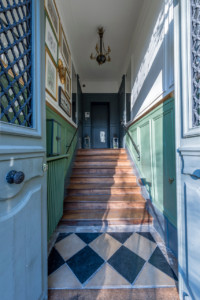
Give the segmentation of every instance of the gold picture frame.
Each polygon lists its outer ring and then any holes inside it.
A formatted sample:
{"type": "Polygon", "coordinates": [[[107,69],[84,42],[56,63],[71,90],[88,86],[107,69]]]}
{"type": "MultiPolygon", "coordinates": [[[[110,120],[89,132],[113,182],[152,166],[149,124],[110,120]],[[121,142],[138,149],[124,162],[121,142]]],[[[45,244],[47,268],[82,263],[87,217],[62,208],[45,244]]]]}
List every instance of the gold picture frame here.
{"type": "Polygon", "coordinates": [[[50,20],[48,15],[46,13],[45,16],[45,44],[49,51],[50,51],[51,55],[54,60],[57,66],[58,60],[58,50],[59,52],[58,46],[58,42],[50,20]]]}
{"type": "Polygon", "coordinates": [[[67,67],[67,69],[70,76],[71,74],[71,54],[67,41],[65,33],[63,29],[62,24],[60,24],[60,49],[64,60],[67,67]]]}
{"type": "Polygon", "coordinates": [[[70,100],[68,96],[61,86],[59,86],[59,102],[58,100],[59,105],[66,114],[70,117],[71,117],[72,110],[71,108],[71,104],[70,100]]]}
{"type": "Polygon", "coordinates": [[[54,0],[45,0],[45,8],[49,18],[51,22],[51,24],[53,28],[56,35],[57,40],[59,41],[60,33],[60,20],[58,10],[56,4],[54,0]]]}
{"type": "Polygon", "coordinates": [[[66,82],[65,86],[66,92],[69,98],[71,99],[71,78],[68,73],[67,71],[66,74],[66,82]]]}
{"type": "Polygon", "coordinates": [[[58,75],[57,71],[57,67],[47,47],[45,47],[45,89],[48,94],[57,102],[57,84],[58,78],[57,80],[58,75]]]}

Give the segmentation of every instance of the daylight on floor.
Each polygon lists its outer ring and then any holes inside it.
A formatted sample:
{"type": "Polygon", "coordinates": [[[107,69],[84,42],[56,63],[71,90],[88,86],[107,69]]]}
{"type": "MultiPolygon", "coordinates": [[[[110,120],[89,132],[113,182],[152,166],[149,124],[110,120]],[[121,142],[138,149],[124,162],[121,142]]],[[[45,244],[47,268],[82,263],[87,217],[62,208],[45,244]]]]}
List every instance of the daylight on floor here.
{"type": "Polygon", "coordinates": [[[0,300],[200,300],[200,134],[200,0],[0,0],[0,241],[0,300]]]}

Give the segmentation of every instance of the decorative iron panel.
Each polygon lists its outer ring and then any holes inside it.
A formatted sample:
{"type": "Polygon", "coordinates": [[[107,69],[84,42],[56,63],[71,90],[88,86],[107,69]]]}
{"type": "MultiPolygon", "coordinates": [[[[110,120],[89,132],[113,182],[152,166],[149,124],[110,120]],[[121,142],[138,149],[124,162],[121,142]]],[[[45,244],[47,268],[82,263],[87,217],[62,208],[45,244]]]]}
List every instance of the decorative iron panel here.
{"type": "Polygon", "coordinates": [[[192,78],[193,98],[193,127],[200,126],[200,0],[191,0],[191,5],[192,27],[192,78]]]}
{"type": "Polygon", "coordinates": [[[31,47],[32,49],[31,40],[31,19],[32,11],[31,13],[32,0],[0,0],[0,121],[11,123],[28,127],[32,127],[32,70],[31,47]]]}

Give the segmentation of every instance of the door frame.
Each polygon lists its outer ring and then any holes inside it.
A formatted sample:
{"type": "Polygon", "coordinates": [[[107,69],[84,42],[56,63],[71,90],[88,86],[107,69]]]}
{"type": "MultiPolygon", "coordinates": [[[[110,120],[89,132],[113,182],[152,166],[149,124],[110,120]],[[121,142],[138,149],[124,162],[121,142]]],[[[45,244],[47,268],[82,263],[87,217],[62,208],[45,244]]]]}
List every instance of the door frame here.
{"type": "Polygon", "coordinates": [[[108,148],[104,148],[106,149],[110,149],[110,103],[105,101],[106,102],[92,101],[90,105],[91,105],[90,109],[91,113],[91,148],[94,149],[96,149],[92,146],[94,146],[93,137],[93,133],[92,135],[93,129],[93,111],[92,107],[96,104],[97,105],[105,105],[107,106],[108,114],[108,131],[107,142],[108,148]]]}
{"type": "MultiPolygon", "coordinates": [[[[31,9],[32,17],[32,39],[31,43],[32,51],[32,89],[33,121],[32,128],[4,122],[0,122],[0,137],[1,141],[0,148],[0,160],[16,160],[33,158],[37,158],[43,161],[43,165],[46,161],[46,113],[45,90],[45,31],[44,8],[44,0],[33,0],[31,9]]],[[[42,292],[41,299],[47,299],[48,297],[47,293],[48,289],[47,254],[47,203],[46,174],[42,164],[40,169],[36,172],[38,177],[42,177],[41,204],[42,217],[41,222],[41,229],[42,239],[41,243],[42,271],[42,292]]],[[[13,191],[13,198],[16,194],[16,191],[13,191]]],[[[5,188],[4,191],[6,193],[5,188]]]]}
{"type": "MultiPolygon", "coordinates": [[[[195,211],[196,202],[200,197],[200,190],[198,187],[200,180],[200,173],[198,181],[192,177],[194,171],[199,168],[198,163],[200,160],[200,127],[192,127],[192,104],[193,100],[192,96],[191,43],[188,41],[191,41],[191,0],[174,0],[174,54],[175,100],[175,115],[176,137],[176,167],[177,189],[177,206],[178,252],[179,280],[179,294],[181,300],[191,299],[195,299],[194,294],[197,292],[194,287],[195,281],[193,276],[194,270],[198,272],[200,265],[198,261],[194,261],[189,258],[197,253],[196,244],[192,249],[187,246],[193,241],[189,235],[189,231],[191,226],[191,211],[195,211]],[[192,191],[196,189],[196,194],[192,191]],[[195,198],[195,201],[191,201],[195,198]]],[[[196,229],[194,228],[194,235],[196,229]]]]}

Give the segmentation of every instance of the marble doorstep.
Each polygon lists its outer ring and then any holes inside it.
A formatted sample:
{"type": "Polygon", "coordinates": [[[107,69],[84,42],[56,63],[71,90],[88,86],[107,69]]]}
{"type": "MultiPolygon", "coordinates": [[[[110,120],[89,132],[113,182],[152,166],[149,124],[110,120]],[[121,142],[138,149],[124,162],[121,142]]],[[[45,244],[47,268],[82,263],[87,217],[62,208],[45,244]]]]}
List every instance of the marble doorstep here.
{"type": "Polygon", "coordinates": [[[179,300],[179,296],[176,288],[149,288],[151,289],[145,288],[146,289],[142,288],[138,289],[116,289],[112,290],[108,289],[107,290],[103,289],[99,290],[100,289],[91,290],[86,289],[80,290],[49,290],[49,295],[48,299],[51,300],[76,300],[74,299],[83,300],[108,300],[106,299],[113,300],[169,300],[179,300]]]}
{"type": "Polygon", "coordinates": [[[131,288],[152,287],[172,287],[176,285],[176,276],[163,253],[156,242],[155,236],[148,232],[123,232],[93,233],[80,233],[62,233],[57,236],[55,244],[50,255],[50,264],[49,289],[57,288],[72,289],[102,289],[131,288]],[[56,258],[58,258],[58,262],[56,265],[56,258]],[[53,267],[50,265],[53,261],[53,267]]]}

